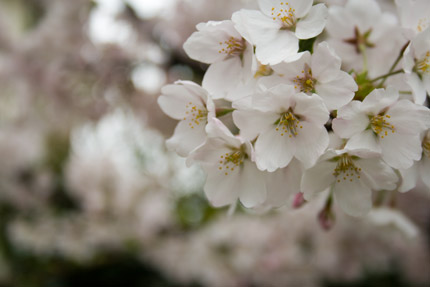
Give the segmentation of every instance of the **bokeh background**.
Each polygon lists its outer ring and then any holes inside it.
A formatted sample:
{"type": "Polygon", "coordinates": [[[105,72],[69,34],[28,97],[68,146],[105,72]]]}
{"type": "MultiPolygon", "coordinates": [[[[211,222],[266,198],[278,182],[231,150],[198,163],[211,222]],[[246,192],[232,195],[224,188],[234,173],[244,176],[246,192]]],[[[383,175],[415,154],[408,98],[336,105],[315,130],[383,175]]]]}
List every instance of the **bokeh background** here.
{"type": "MultiPolygon", "coordinates": [[[[324,202],[314,202],[294,211],[287,207],[275,211],[245,210],[239,206],[232,216],[227,209],[213,209],[203,195],[204,173],[196,166],[186,168],[183,159],[166,150],[164,142],[172,133],[176,123],[161,113],[156,101],[162,86],[180,79],[200,82],[207,67],[189,59],[182,50],[182,44],[200,22],[229,19],[232,13],[241,8],[257,7],[252,0],[0,0],[0,287],[136,286],[304,286],[430,286],[430,193],[415,191],[404,194],[393,194],[388,205],[396,208],[379,208],[363,219],[353,219],[338,211],[335,225],[329,233],[320,227],[316,218],[324,202]]],[[[386,9],[394,9],[393,1],[380,1],[386,9]]]]}

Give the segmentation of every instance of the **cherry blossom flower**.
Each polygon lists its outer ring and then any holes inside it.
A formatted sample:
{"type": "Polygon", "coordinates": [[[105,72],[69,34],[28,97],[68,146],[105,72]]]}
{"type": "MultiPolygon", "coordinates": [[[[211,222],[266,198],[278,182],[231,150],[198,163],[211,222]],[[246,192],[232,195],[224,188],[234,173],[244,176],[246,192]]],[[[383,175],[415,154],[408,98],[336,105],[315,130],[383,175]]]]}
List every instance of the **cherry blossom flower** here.
{"type": "Polygon", "coordinates": [[[398,178],[394,170],[381,160],[378,154],[368,150],[362,149],[353,150],[349,149],[335,150],[329,149],[318,161],[313,167],[305,171],[302,179],[301,186],[305,199],[310,200],[318,193],[330,188],[335,200],[344,212],[352,216],[362,216],[368,213],[372,206],[372,190],[391,190],[395,189],[398,178]]]}
{"type": "Polygon", "coordinates": [[[329,37],[328,41],[330,45],[342,59],[342,63],[345,70],[353,69],[357,71],[367,70],[370,77],[372,78],[386,73],[398,55],[399,50],[406,41],[398,31],[397,18],[393,15],[386,12],[382,13],[378,3],[374,0],[348,0],[344,7],[336,6],[329,7],[329,16],[326,27],[329,37]]]}
{"type": "Polygon", "coordinates": [[[325,26],[327,15],[327,7],[323,4],[312,6],[314,0],[294,0],[285,2],[281,0],[258,0],[260,11],[254,10],[242,10],[233,14],[232,19],[236,28],[244,38],[256,46],[256,55],[258,60],[264,65],[271,64],[277,64],[284,60],[297,57],[299,39],[307,39],[312,38],[320,34],[325,26]]]}
{"type": "Polygon", "coordinates": [[[334,50],[330,48],[326,42],[322,42],[316,47],[315,51],[312,55],[307,51],[301,54],[298,60],[288,63],[281,63],[271,67],[277,74],[264,78],[259,82],[268,86],[273,86],[280,83],[284,83],[293,85],[297,92],[302,92],[310,95],[314,93],[321,97],[329,110],[335,110],[345,105],[351,101],[354,96],[354,92],[358,89],[357,85],[352,77],[347,73],[341,70],[341,59],[335,54],[334,50]]]}
{"type": "Polygon", "coordinates": [[[426,97],[426,92],[430,94],[430,27],[423,32],[417,35],[411,42],[405,51],[403,61],[403,68],[406,74],[407,83],[408,83],[412,90],[415,103],[420,104],[424,104],[426,97]]]}
{"type": "Polygon", "coordinates": [[[186,157],[192,150],[201,145],[205,141],[206,137],[205,127],[207,123],[207,117],[215,115],[215,107],[207,91],[195,83],[187,81],[178,81],[174,84],[163,87],[162,94],[158,99],[158,103],[164,113],[176,120],[180,120],[175,130],[173,135],[166,143],[169,149],[176,151],[181,156],[186,157]]]}
{"type": "Polygon", "coordinates": [[[245,207],[253,207],[264,204],[267,206],[280,206],[288,202],[294,194],[299,191],[300,181],[303,168],[300,162],[295,161],[287,168],[278,170],[272,173],[261,171],[256,167],[254,160],[254,151],[250,142],[239,136],[234,136],[219,119],[211,118],[206,128],[209,137],[205,143],[190,154],[190,159],[200,164],[207,174],[206,185],[205,183],[204,190],[210,202],[215,206],[222,206],[232,204],[239,199],[245,207]]]}
{"type": "Polygon", "coordinates": [[[236,202],[238,198],[247,207],[252,207],[265,201],[267,193],[266,194],[264,173],[258,170],[252,160],[254,156],[252,147],[250,143],[242,138],[233,136],[223,123],[214,117],[207,126],[207,132],[209,136],[205,143],[194,151],[190,156],[191,159],[199,163],[208,174],[204,188],[204,190],[210,202],[215,206],[222,206],[232,204],[236,202]]]}
{"type": "Polygon", "coordinates": [[[294,156],[307,167],[311,166],[324,151],[327,148],[329,140],[327,130],[323,127],[329,118],[329,114],[320,97],[315,95],[309,96],[303,93],[296,93],[293,86],[285,85],[279,85],[264,92],[252,95],[252,107],[247,109],[233,111],[233,118],[235,123],[241,131],[241,135],[250,140],[257,138],[255,144],[256,162],[259,169],[272,172],[279,168],[287,166],[294,156]]]}
{"type": "Polygon", "coordinates": [[[210,21],[206,23],[201,23],[196,26],[198,31],[193,33],[184,44],[184,49],[190,58],[204,63],[211,64],[205,74],[202,85],[207,90],[212,94],[214,99],[223,97],[227,91],[235,87],[238,82],[250,77],[253,51],[253,46],[244,39],[236,30],[231,20],[223,21],[210,21]],[[220,80],[225,84],[219,85],[220,80]]]}
{"type": "Polygon", "coordinates": [[[342,138],[349,138],[346,148],[362,148],[371,150],[380,153],[384,161],[394,168],[408,168],[412,166],[413,162],[421,158],[422,151],[420,134],[428,128],[430,124],[430,110],[426,107],[415,104],[407,100],[399,100],[399,95],[396,90],[389,88],[387,90],[381,89],[376,89],[367,96],[363,102],[353,101],[344,107],[338,110],[337,118],[333,120],[333,131],[342,138]]]}

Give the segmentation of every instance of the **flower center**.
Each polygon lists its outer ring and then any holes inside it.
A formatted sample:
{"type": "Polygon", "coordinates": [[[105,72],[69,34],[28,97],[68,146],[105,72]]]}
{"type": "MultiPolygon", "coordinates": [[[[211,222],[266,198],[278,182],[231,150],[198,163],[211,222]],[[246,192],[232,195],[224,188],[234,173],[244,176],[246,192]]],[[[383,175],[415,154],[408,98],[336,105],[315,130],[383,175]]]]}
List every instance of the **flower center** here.
{"type": "Polygon", "coordinates": [[[230,37],[229,39],[223,42],[218,42],[221,47],[219,51],[220,54],[226,54],[230,56],[238,56],[242,55],[242,54],[246,48],[246,44],[243,38],[238,39],[233,37],[230,37]]]}
{"type": "Polygon", "coordinates": [[[430,73],[430,51],[427,51],[426,56],[421,60],[416,63],[416,66],[417,72],[421,74],[430,73]]]}
{"type": "Polygon", "coordinates": [[[254,75],[254,78],[258,78],[264,76],[268,76],[272,74],[273,72],[272,68],[268,65],[266,65],[260,64],[258,61],[258,68],[254,75]]]}
{"type": "Polygon", "coordinates": [[[276,131],[280,132],[281,137],[288,133],[290,138],[294,137],[298,135],[298,128],[302,130],[303,126],[299,126],[300,122],[299,118],[290,111],[283,113],[278,120],[274,123],[276,126],[276,131]]]}
{"type": "Polygon", "coordinates": [[[225,174],[227,176],[229,171],[234,171],[236,167],[239,167],[244,161],[247,157],[247,155],[242,146],[240,149],[232,149],[231,153],[226,153],[220,156],[219,165],[218,169],[221,171],[224,170],[225,174]]]}
{"type": "Polygon", "coordinates": [[[206,123],[207,121],[207,117],[208,111],[205,109],[201,109],[199,108],[191,102],[189,102],[186,106],[186,117],[183,118],[183,120],[190,120],[189,125],[192,130],[196,125],[200,125],[200,123],[206,123]]]}
{"type": "Polygon", "coordinates": [[[361,168],[357,168],[354,163],[353,158],[348,154],[346,153],[341,155],[341,156],[337,158],[337,165],[335,169],[334,168],[333,176],[337,177],[337,182],[341,182],[342,178],[344,181],[349,180],[351,183],[356,176],[358,180],[360,177],[361,168]]]}
{"type": "Polygon", "coordinates": [[[368,40],[369,37],[372,31],[372,29],[370,29],[363,34],[361,34],[360,30],[356,26],[354,29],[354,37],[349,39],[345,39],[344,42],[345,42],[354,46],[355,46],[356,51],[359,55],[365,47],[367,47],[372,48],[376,46],[368,40]]]}
{"type": "Polygon", "coordinates": [[[307,93],[311,92],[315,92],[315,87],[316,81],[317,80],[312,77],[312,71],[310,67],[306,64],[305,63],[304,69],[300,72],[303,74],[302,77],[298,76],[294,79],[293,80],[296,89],[299,88],[301,92],[307,93]]]}
{"type": "Polygon", "coordinates": [[[429,158],[430,158],[430,137],[428,134],[424,139],[422,144],[423,150],[424,155],[429,158]]]}
{"type": "Polygon", "coordinates": [[[287,2],[280,2],[282,8],[278,8],[272,7],[271,11],[272,19],[275,21],[280,21],[283,29],[290,29],[295,28],[297,21],[297,20],[294,13],[295,9],[291,8],[290,4],[287,2]]]}
{"type": "Polygon", "coordinates": [[[371,117],[370,122],[370,126],[373,131],[379,136],[383,138],[388,135],[388,132],[391,131],[391,133],[395,133],[395,129],[394,125],[390,124],[387,120],[391,117],[387,114],[385,115],[378,115],[371,117]]]}

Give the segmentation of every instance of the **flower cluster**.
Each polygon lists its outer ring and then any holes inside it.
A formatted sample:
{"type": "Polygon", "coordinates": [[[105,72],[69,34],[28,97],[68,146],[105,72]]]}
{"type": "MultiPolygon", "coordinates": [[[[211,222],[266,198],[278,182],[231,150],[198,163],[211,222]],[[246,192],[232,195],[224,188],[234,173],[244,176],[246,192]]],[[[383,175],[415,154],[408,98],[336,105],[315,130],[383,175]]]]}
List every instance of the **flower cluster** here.
{"type": "Polygon", "coordinates": [[[207,174],[205,193],[214,206],[234,205],[238,200],[246,207],[276,207],[293,202],[297,206],[328,189],[326,203],[319,217],[324,222],[333,217],[332,200],[346,213],[353,216],[363,216],[388,196],[415,188],[419,181],[430,190],[430,111],[427,105],[427,96],[430,92],[430,33],[428,13],[422,13],[430,10],[430,2],[423,0],[397,0],[398,15],[382,11],[376,0],[349,0],[342,6],[315,4],[313,0],[258,0],[259,10],[241,10],[232,14],[231,20],[197,24],[197,29],[184,44],[184,49],[190,58],[210,65],[201,86],[189,81],[180,81],[164,87],[158,101],[161,108],[167,115],[180,121],[173,135],[167,142],[168,147],[187,159],[188,166],[194,163],[200,164],[207,174]]]}

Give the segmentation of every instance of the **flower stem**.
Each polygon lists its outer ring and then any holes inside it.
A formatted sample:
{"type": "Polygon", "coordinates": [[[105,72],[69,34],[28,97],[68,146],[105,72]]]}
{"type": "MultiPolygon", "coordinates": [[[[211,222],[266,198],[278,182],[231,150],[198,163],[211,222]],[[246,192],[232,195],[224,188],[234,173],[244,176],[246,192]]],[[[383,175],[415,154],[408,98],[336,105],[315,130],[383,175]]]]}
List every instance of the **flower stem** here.
{"type": "Polygon", "coordinates": [[[364,44],[360,44],[359,47],[359,49],[363,56],[363,72],[367,72],[368,68],[368,63],[366,51],[366,46],[364,44]]]}
{"type": "Polygon", "coordinates": [[[386,74],[380,76],[371,80],[368,81],[373,82],[380,80],[381,79],[385,79],[389,77],[403,72],[403,70],[399,69],[400,70],[393,71],[386,74]]]}
{"type": "MultiPolygon", "coordinates": [[[[393,72],[395,68],[402,58],[404,53],[404,52],[408,46],[410,42],[409,40],[402,48],[398,56],[395,61],[391,67],[389,71],[389,73],[393,72]]],[[[382,82],[379,85],[381,88],[385,82],[387,78],[384,78],[382,82]]]]}

